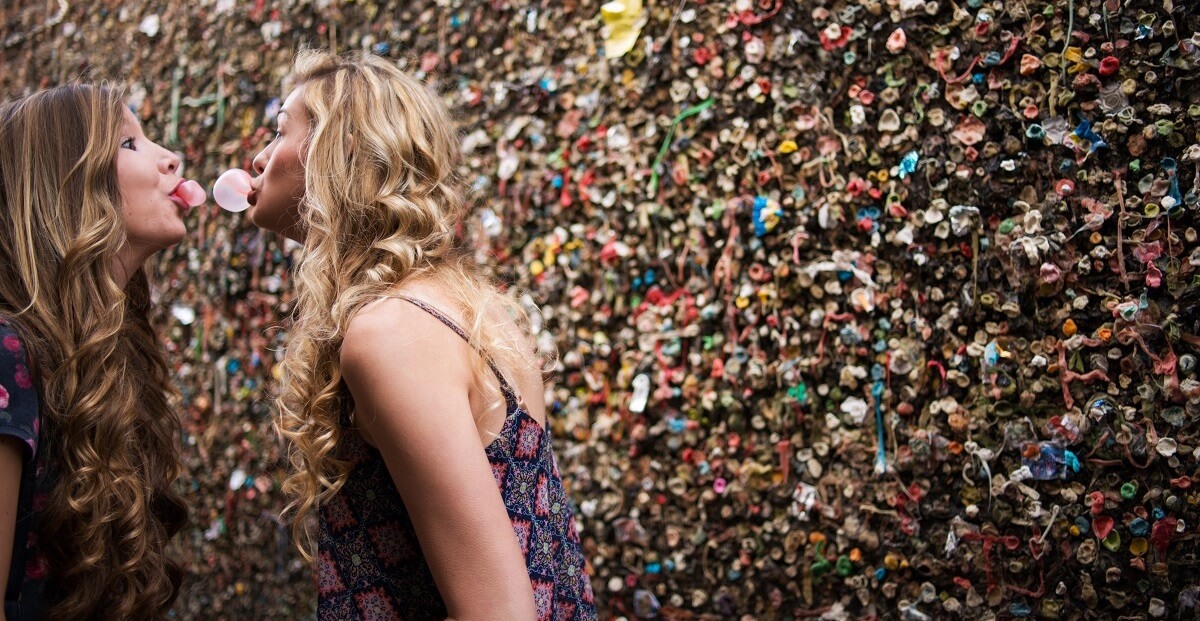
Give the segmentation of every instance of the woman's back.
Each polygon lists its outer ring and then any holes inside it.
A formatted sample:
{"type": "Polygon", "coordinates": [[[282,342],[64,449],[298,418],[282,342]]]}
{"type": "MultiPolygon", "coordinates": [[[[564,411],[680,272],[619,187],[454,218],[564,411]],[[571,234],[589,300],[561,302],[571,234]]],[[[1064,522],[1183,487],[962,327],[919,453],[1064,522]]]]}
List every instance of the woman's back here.
{"type": "MultiPolygon", "coordinates": [[[[381,454],[347,417],[343,416],[343,433],[338,455],[352,464],[347,484],[321,505],[318,553],[319,618],[326,619],[385,618],[442,618],[448,613],[420,547],[412,520],[392,478],[406,475],[390,472],[381,454]]],[[[540,619],[594,619],[594,602],[570,501],[566,495],[554,455],[540,391],[529,393],[541,384],[537,369],[516,370],[510,374],[537,403],[541,420],[530,412],[525,400],[494,367],[506,403],[499,417],[477,416],[484,451],[527,568],[540,619]]],[[[376,306],[370,312],[386,312],[402,304],[415,307],[466,341],[468,336],[456,321],[434,306],[416,297],[401,296],[376,306]]],[[[474,412],[481,413],[483,399],[472,399],[474,412]]],[[[424,290],[426,298],[436,298],[435,292],[424,290]]]]}

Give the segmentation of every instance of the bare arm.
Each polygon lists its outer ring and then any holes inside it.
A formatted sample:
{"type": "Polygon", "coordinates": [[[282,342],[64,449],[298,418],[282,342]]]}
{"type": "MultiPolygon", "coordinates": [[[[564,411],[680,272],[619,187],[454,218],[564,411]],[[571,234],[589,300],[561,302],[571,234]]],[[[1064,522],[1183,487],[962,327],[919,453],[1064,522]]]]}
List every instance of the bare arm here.
{"type": "Polygon", "coordinates": [[[352,321],[341,346],[342,373],[355,401],[356,421],[379,449],[412,519],[420,545],[451,618],[461,621],[484,619],[526,620],[536,618],[531,582],[513,528],[480,441],[469,402],[469,356],[477,355],[459,336],[422,310],[400,300],[386,300],[363,312],[352,321]]]}
{"type": "MultiPolygon", "coordinates": [[[[12,558],[22,470],[24,466],[24,456],[25,450],[19,439],[9,436],[0,436],[0,588],[6,588],[9,576],[9,570],[12,558]]],[[[5,621],[5,614],[0,608],[0,621],[5,621]]]]}

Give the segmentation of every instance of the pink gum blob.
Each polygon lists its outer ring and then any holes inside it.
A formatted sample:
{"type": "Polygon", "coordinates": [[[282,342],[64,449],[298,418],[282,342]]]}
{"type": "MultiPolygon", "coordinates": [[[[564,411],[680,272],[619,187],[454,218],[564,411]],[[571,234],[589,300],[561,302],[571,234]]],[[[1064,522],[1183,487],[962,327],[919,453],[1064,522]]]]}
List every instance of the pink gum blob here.
{"type": "Polygon", "coordinates": [[[207,196],[199,183],[193,180],[187,180],[177,188],[175,192],[178,197],[190,208],[195,208],[205,203],[207,196]]]}

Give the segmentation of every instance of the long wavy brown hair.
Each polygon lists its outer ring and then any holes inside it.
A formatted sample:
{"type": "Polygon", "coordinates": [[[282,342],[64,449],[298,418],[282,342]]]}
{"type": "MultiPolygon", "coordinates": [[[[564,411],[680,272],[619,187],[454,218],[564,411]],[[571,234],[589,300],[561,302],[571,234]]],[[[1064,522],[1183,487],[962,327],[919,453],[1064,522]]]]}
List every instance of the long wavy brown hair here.
{"type": "MultiPolygon", "coordinates": [[[[500,292],[455,234],[468,215],[456,169],[460,143],[453,119],[430,87],[381,57],[359,52],[341,56],[321,51],[303,51],[295,60],[291,79],[311,123],[305,151],[305,193],[300,209],[306,238],[297,268],[295,321],[284,360],[277,429],[290,445],[291,468],[282,488],[292,498],[287,508],[298,547],[309,560],[315,548],[308,518],[319,503],[344,485],[349,465],[336,452],[343,432],[340,420],[343,406],[353,410],[342,381],[338,350],[351,319],[366,304],[392,294],[410,277],[434,284],[453,307],[444,309],[460,317],[470,338],[503,372],[544,362],[525,346],[533,339],[529,313],[533,302],[519,299],[515,288],[500,292]],[[495,320],[506,315],[510,323],[495,320]]],[[[492,408],[504,403],[498,383],[482,355],[472,358],[473,382],[492,408]]]]}
{"type": "Polygon", "coordinates": [[[37,525],[38,545],[49,561],[50,619],[164,619],[179,590],[181,570],[165,551],[169,540],[182,526],[186,513],[180,496],[170,487],[181,471],[177,448],[179,422],[171,407],[168,369],[149,319],[151,303],[146,273],[140,268],[122,289],[114,277],[114,257],[126,241],[116,164],[122,119],[123,92],[110,86],[70,85],[50,89],[0,105],[0,312],[16,328],[34,359],[42,424],[40,451],[54,483],[37,525]]]}

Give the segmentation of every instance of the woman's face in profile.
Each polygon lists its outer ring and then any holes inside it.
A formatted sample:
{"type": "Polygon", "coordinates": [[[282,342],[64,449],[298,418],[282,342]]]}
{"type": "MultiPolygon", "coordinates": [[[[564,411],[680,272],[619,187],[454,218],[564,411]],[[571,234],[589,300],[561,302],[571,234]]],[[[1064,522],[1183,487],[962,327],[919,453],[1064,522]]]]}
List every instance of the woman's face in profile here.
{"type": "Polygon", "coordinates": [[[180,160],[177,155],[147,138],[135,116],[125,107],[119,138],[119,147],[116,159],[117,174],[127,241],[126,252],[131,253],[129,264],[136,265],[154,253],[180,242],[186,234],[183,218],[189,207],[173,194],[182,181],[178,173],[180,160]]]}
{"type": "Polygon", "coordinates": [[[250,206],[248,213],[250,220],[259,227],[276,232],[297,241],[303,241],[303,230],[300,224],[299,205],[305,194],[304,167],[305,146],[309,136],[310,126],[309,116],[301,103],[303,85],[293,91],[286,99],[276,119],[277,129],[275,136],[253,159],[253,169],[258,176],[251,183],[252,190],[248,198],[250,206]]]}

